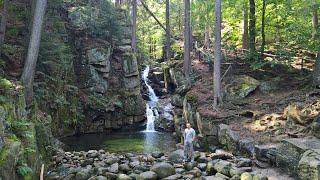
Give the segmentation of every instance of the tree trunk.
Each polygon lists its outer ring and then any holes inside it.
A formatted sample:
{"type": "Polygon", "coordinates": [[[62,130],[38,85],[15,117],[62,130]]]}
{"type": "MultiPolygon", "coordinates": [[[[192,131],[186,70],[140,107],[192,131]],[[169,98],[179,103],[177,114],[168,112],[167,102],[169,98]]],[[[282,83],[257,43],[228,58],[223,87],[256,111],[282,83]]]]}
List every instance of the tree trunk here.
{"type": "Polygon", "coordinates": [[[266,4],[266,0],[263,0],[262,11],[262,16],[261,27],[261,31],[262,41],[260,53],[260,58],[263,59],[263,56],[265,48],[265,42],[266,44],[265,39],[265,18],[266,4]]]}
{"type": "Polygon", "coordinates": [[[28,50],[26,61],[24,67],[24,68],[21,79],[22,82],[25,87],[26,101],[27,105],[29,105],[32,103],[33,91],[33,86],[34,76],[36,68],[36,65],[38,57],[41,35],[42,26],[46,8],[47,0],[37,0],[34,13],[33,23],[31,35],[28,50]]]}
{"type": "Polygon", "coordinates": [[[317,31],[319,22],[318,24],[318,6],[317,2],[314,2],[314,4],[312,10],[312,38],[315,39],[316,39],[317,31]]]}
{"type": "Polygon", "coordinates": [[[170,60],[171,54],[170,39],[170,35],[171,37],[170,32],[170,1],[168,0],[166,0],[166,42],[165,46],[166,46],[165,54],[165,58],[168,62],[170,60]]]}
{"type": "Polygon", "coordinates": [[[137,40],[136,36],[137,22],[137,0],[132,0],[132,40],[131,44],[133,53],[136,53],[137,51],[137,40]]]}
{"type": "MultiPolygon", "coordinates": [[[[317,5],[315,0],[312,12],[313,16],[312,21],[312,37],[314,41],[317,41],[317,37],[319,37],[317,30],[318,28],[318,3],[317,5]]],[[[313,77],[313,84],[316,86],[320,86],[320,51],[318,51],[316,61],[314,66],[313,77]]]]}
{"type": "Polygon", "coordinates": [[[249,49],[251,58],[252,58],[256,51],[255,45],[256,35],[256,25],[255,8],[255,0],[249,0],[250,2],[250,7],[249,24],[249,49]]]}
{"type": "Polygon", "coordinates": [[[190,29],[190,0],[184,0],[184,59],[183,70],[186,78],[189,79],[189,77],[191,69],[190,52],[190,39],[191,41],[190,34],[191,30],[190,29]]]}
{"type": "Polygon", "coordinates": [[[210,34],[208,25],[205,26],[204,41],[204,49],[208,49],[210,45],[210,34]]]}
{"type": "Polygon", "coordinates": [[[320,86],[320,52],[318,52],[317,55],[314,67],[313,76],[313,85],[318,86],[320,86]]]}
{"type": "Polygon", "coordinates": [[[216,108],[221,101],[221,19],[222,21],[221,14],[221,0],[216,0],[215,3],[215,38],[214,57],[214,107],[216,108]]]}
{"type": "Polygon", "coordinates": [[[248,39],[249,35],[248,30],[248,1],[246,0],[244,1],[243,18],[243,27],[242,42],[242,48],[244,49],[248,49],[248,44],[249,40],[248,39]]]}
{"type": "Polygon", "coordinates": [[[3,3],[3,10],[1,19],[0,32],[0,45],[2,48],[3,43],[4,45],[5,35],[7,22],[8,12],[8,8],[9,0],[4,0],[3,3]]]}

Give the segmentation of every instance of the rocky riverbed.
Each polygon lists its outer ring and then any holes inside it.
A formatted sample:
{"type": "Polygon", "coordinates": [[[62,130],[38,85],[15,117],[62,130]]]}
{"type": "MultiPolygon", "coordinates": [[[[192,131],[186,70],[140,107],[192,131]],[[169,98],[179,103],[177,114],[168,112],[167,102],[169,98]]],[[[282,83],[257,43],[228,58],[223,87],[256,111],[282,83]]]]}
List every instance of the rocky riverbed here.
{"type": "Polygon", "coordinates": [[[230,179],[235,180],[239,179],[244,180],[264,180],[268,178],[257,171],[253,171],[253,161],[250,159],[242,157],[236,157],[222,150],[217,150],[213,153],[208,153],[196,151],[195,154],[195,161],[193,162],[183,163],[183,149],[179,149],[170,153],[154,152],[150,154],[136,154],[130,153],[120,154],[110,153],[103,150],[94,150],[75,152],[69,152],[59,151],[56,155],[52,157],[52,163],[46,179],[53,180],[61,179],[66,180],[107,180],[111,179],[128,180],[134,179],[143,180],[148,180],[165,179],[169,180],[180,179],[194,179],[217,180],[230,179]]]}

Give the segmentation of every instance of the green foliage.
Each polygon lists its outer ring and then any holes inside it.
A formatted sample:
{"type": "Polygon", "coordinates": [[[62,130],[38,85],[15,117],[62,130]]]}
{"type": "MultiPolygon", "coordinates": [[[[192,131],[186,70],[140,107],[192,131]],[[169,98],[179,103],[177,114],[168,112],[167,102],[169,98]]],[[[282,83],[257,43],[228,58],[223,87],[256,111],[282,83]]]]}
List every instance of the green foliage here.
{"type": "Polygon", "coordinates": [[[23,177],[24,177],[32,173],[33,172],[31,168],[25,163],[22,163],[20,162],[16,169],[17,173],[23,177]]]}
{"type": "Polygon", "coordinates": [[[0,89],[7,90],[13,87],[14,86],[12,82],[6,79],[2,78],[0,78],[0,89]]]}

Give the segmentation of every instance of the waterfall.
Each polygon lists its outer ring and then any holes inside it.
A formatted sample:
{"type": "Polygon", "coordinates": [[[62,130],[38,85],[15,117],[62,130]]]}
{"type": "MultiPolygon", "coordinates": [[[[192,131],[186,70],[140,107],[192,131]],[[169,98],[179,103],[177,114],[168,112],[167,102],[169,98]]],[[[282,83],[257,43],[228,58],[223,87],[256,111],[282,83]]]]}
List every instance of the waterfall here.
{"type": "Polygon", "coordinates": [[[155,119],[159,116],[158,112],[156,108],[158,100],[158,98],[155,93],[151,86],[148,83],[148,75],[151,67],[147,66],[146,67],[144,70],[142,75],[144,82],[148,89],[148,92],[149,100],[146,105],[147,126],[146,131],[147,132],[153,132],[155,131],[155,127],[154,123],[155,119]]]}

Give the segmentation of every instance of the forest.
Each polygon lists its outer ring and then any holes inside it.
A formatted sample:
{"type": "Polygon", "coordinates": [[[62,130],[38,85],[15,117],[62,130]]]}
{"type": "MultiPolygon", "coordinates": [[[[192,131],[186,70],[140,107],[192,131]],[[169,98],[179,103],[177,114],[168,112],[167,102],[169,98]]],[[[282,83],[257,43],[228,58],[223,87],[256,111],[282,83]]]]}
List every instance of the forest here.
{"type": "Polygon", "coordinates": [[[97,0],[0,0],[0,180],[178,180],[320,180],[320,51],[319,0],[97,0]]]}

